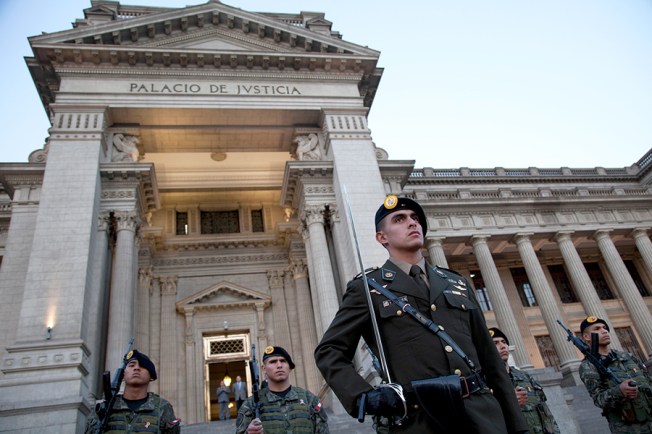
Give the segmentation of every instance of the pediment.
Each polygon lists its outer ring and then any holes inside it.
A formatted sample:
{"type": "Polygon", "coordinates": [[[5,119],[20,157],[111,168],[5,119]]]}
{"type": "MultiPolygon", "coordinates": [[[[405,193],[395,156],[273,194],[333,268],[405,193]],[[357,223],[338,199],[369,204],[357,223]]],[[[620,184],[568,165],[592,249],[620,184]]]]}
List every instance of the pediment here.
{"type": "Polygon", "coordinates": [[[86,11],[87,17],[116,15],[110,22],[95,22],[90,25],[79,25],[74,29],[31,37],[30,42],[34,48],[57,44],[60,50],[69,45],[78,51],[91,49],[132,50],[151,48],[173,48],[178,51],[190,50],[221,51],[242,51],[301,52],[315,55],[328,54],[344,54],[370,56],[378,56],[378,51],[342,40],[335,34],[326,34],[323,30],[324,26],[330,29],[331,22],[320,17],[310,17],[301,25],[280,14],[268,14],[248,12],[217,2],[209,2],[201,5],[175,9],[154,9],[150,12],[127,18],[107,7],[99,6],[86,11]],[[321,30],[313,31],[307,27],[315,26],[321,30]]]}
{"type": "Polygon", "coordinates": [[[271,303],[271,296],[227,281],[223,281],[204,289],[181,300],[176,303],[176,308],[178,312],[183,313],[187,311],[202,310],[214,310],[245,307],[259,307],[267,308],[271,303]]]}

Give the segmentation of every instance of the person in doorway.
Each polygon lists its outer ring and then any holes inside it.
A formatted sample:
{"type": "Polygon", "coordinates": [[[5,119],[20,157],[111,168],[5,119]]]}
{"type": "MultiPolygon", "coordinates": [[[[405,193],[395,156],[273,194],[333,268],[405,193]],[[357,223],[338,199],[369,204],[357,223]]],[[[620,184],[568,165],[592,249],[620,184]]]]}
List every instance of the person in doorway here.
{"type": "MultiPolygon", "coordinates": [[[[156,432],[168,434],[179,434],[181,420],[175,417],[173,407],[169,402],[158,395],[148,391],[149,383],[157,379],[155,364],[144,354],[133,349],[124,357],[127,362],[124,371],[124,393],[117,396],[112,409],[110,409],[108,422],[103,432],[108,433],[133,433],[156,432]]],[[[93,412],[87,422],[85,434],[96,434],[101,423],[97,413],[93,412]]]]}
{"type": "Polygon", "coordinates": [[[220,386],[216,390],[218,400],[219,412],[219,416],[220,420],[225,420],[230,419],[230,411],[229,407],[230,395],[230,390],[228,386],[226,386],[224,380],[220,381],[220,386]]]}
{"type": "Polygon", "coordinates": [[[242,380],[240,376],[236,376],[236,381],[233,386],[234,400],[235,398],[236,406],[237,410],[239,410],[247,397],[247,386],[242,380]]]}
{"type": "Polygon", "coordinates": [[[509,365],[508,361],[509,357],[509,341],[505,334],[498,328],[493,327],[488,330],[494,342],[501,358],[505,364],[505,368],[512,382],[517,400],[529,428],[530,433],[559,434],[560,430],[546,402],[547,399],[542,387],[532,376],[527,373],[509,365]]]}
{"type": "Polygon", "coordinates": [[[307,390],[291,385],[289,377],[291,371],[295,366],[290,356],[284,348],[277,346],[269,346],[265,348],[262,363],[262,371],[268,382],[267,387],[259,389],[259,403],[254,402],[254,396],[249,397],[239,410],[236,425],[236,434],[258,434],[262,433],[275,434],[284,434],[290,432],[294,434],[328,434],[329,430],[326,415],[321,402],[318,397],[307,390]],[[256,418],[256,407],[260,416],[256,418]]]}
{"type": "Polygon", "coordinates": [[[365,413],[388,421],[388,432],[419,434],[449,432],[496,434],[527,432],[527,426],[520,411],[511,383],[487,329],[485,320],[472,288],[465,277],[455,272],[428,264],[423,256],[424,238],[427,228],[426,216],[421,206],[411,199],[388,195],[375,214],[376,241],[389,252],[389,260],[379,269],[373,269],[349,282],[339,309],[315,351],[315,357],[318,368],[347,411],[354,417],[363,418],[365,413]],[[360,375],[353,361],[361,336],[379,358],[387,361],[384,374],[392,380],[392,384],[374,388],[360,375]],[[436,323],[435,330],[427,328],[417,319],[412,317],[403,302],[416,309],[419,317],[436,323]],[[446,331],[455,344],[441,340],[439,331],[446,331]],[[384,348],[384,354],[379,354],[375,324],[384,348]],[[368,276],[369,294],[363,281],[368,276]]]}
{"type": "Polygon", "coordinates": [[[580,331],[582,339],[591,347],[592,334],[596,334],[598,341],[598,355],[600,363],[611,371],[619,381],[605,375],[601,375],[597,368],[586,358],[580,364],[579,375],[595,405],[601,409],[608,422],[612,433],[626,433],[630,434],[647,433],[652,433],[652,379],[645,365],[638,359],[629,353],[616,350],[611,348],[610,328],[605,320],[594,316],[589,316],[580,323],[580,331]]]}

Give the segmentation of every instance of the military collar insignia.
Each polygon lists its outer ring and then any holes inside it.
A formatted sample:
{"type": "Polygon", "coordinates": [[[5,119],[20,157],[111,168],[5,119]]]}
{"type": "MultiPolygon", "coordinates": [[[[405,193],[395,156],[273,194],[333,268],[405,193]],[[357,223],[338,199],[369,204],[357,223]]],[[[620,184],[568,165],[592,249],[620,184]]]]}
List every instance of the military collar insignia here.
{"type": "Polygon", "coordinates": [[[382,273],[382,278],[387,281],[393,281],[396,275],[396,273],[395,271],[383,268],[381,271],[382,273]]]}
{"type": "Polygon", "coordinates": [[[433,268],[437,275],[438,275],[443,278],[447,278],[447,277],[446,273],[445,273],[437,267],[433,267],[433,268]]]}

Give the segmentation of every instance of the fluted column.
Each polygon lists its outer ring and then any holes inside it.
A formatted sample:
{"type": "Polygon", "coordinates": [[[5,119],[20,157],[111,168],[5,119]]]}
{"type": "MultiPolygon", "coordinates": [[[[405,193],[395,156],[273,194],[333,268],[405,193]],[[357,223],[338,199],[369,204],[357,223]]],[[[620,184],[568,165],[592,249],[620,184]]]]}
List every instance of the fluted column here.
{"type": "Polygon", "coordinates": [[[107,369],[113,370],[120,366],[128,342],[134,334],[135,275],[135,263],[137,256],[135,245],[135,234],[140,224],[140,220],[135,211],[119,211],[114,213],[116,224],[117,236],[111,282],[111,289],[109,307],[109,323],[107,344],[106,365],[107,369]]]}
{"type": "MultiPolygon", "coordinates": [[[[311,249],[310,248],[310,234],[305,221],[303,221],[299,227],[299,232],[301,233],[305,248],[308,270],[314,269],[314,261],[311,249]]],[[[321,315],[319,308],[318,299],[313,292],[311,300],[316,328],[318,332],[323,329],[321,315]]],[[[315,278],[312,274],[308,274],[308,278],[309,288],[316,288],[317,286],[315,278]]]]}
{"type": "Polygon", "coordinates": [[[160,353],[160,371],[159,380],[160,394],[170,400],[176,400],[177,392],[177,360],[176,327],[176,309],[175,305],[177,290],[177,276],[162,276],[159,278],[161,293],[161,320],[160,324],[161,336],[163,340],[161,343],[162,347],[160,353]]]}
{"type": "MultiPolygon", "coordinates": [[[[561,231],[556,234],[555,237],[569,274],[569,277],[584,309],[586,315],[593,315],[602,318],[608,319],[608,316],[582,261],[575,247],[571,237],[572,231],[561,231]]],[[[615,332],[611,335],[614,346],[621,347],[615,332]]]]}
{"type": "Polygon", "coordinates": [[[317,345],[317,337],[316,326],[313,313],[310,291],[308,284],[307,267],[304,260],[293,260],[291,264],[292,273],[295,281],[298,319],[297,323],[302,325],[299,328],[301,343],[301,351],[303,355],[305,374],[306,372],[306,387],[314,393],[318,392],[321,382],[321,378],[315,363],[313,352],[317,345]]]}
{"type": "Polygon", "coordinates": [[[652,242],[649,237],[648,232],[649,228],[638,228],[633,231],[631,235],[634,240],[644,262],[647,270],[648,274],[652,276],[652,242]]]}
{"type": "Polygon", "coordinates": [[[264,311],[265,307],[263,303],[257,303],[255,306],[257,322],[258,346],[258,352],[257,357],[260,361],[259,355],[263,353],[261,352],[268,344],[268,340],[266,330],[266,324],[264,316],[264,311]]]}
{"type": "Polygon", "coordinates": [[[195,377],[195,350],[194,327],[194,309],[189,308],[184,310],[185,324],[185,330],[184,337],[186,364],[185,363],[186,370],[185,374],[187,391],[186,397],[187,419],[186,423],[195,423],[199,422],[198,408],[196,404],[198,395],[197,386],[197,380],[195,377]]]}
{"type": "MultiPolygon", "coordinates": [[[[292,327],[288,326],[290,343],[288,349],[295,363],[300,368],[293,370],[296,377],[296,384],[302,387],[306,386],[305,365],[301,343],[300,332],[303,325],[297,327],[292,327]]],[[[293,276],[291,270],[288,270],[283,273],[284,285],[284,298],[287,309],[287,317],[288,323],[296,325],[301,324],[298,318],[297,301],[296,289],[293,276]]]]}
{"type": "Polygon", "coordinates": [[[566,333],[557,325],[556,320],[563,318],[559,307],[556,302],[551,289],[549,285],[531,242],[528,234],[516,234],[515,241],[525,268],[526,272],[539,306],[543,318],[550,335],[555,350],[560,360],[560,364],[562,369],[570,365],[577,365],[579,361],[573,346],[566,342],[566,333]]]}
{"type": "Polygon", "coordinates": [[[292,352],[288,319],[288,309],[285,301],[284,290],[283,270],[268,270],[267,277],[272,299],[272,309],[274,329],[274,344],[286,348],[292,352]]]}
{"type": "MultiPolygon", "coordinates": [[[[160,340],[161,332],[161,285],[159,277],[153,277],[157,280],[150,285],[150,305],[149,326],[150,333],[149,346],[150,353],[148,354],[153,361],[158,362],[161,358],[161,338],[160,340]]],[[[159,393],[159,388],[160,382],[156,381],[150,384],[150,392],[159,393]]]]}
{"type": "Polygon", "coordinates": [[[137,295],[136,335],[135,346],[147,354],[150,355],[150,296],[152,284],[152,266],[150,265],[138,269],[138,282],[137,295]]]}
{"type": "Polygon", "coordinates": [[[515,363],[520,367],[524,369],[533,367],[532,363],[519,330],[518,323],[511,309],[509,300],[487,243],[489,236],[474,236],[472,239],[472,246],[484,281],[487,287],[495,315],[500,328],[508,337],[510,342],[514,347],[513,355],[515,363]]]}
{"type": "Polygon", "coordinates": [[[310,271],[315,277],[316,288],[313,288],[316,293],[321,313],[321,330],[319,330],[320,337],[330,324],[336,313],[339,307],[335,285],[334,276],[328,250],[324,226],[324,206],[314,206],[305,208],[304,213],[306,223],[310,236],[310,251],[313,257],[313,263],[314,269],[310,271]]]}
{"type": "Polygon", "coordinates": [[[636,328],[644,343],[648,357],[652,352],[652,318],[645,302],[639,292],[614,244],[609,235],[609,231],[605,230],[600,230],[595,233],[594,237],[598,244],[599,249],[604,259],[608,269],[618,288],[619,292],[636,328]]]}
{"type": "Polygon", "coordinates": [[[444,237],[428,237],[426,240],[426,245],[432,264],[444,268],[448,268],[448,264],[443,247],[443,243],[444,237]]]}

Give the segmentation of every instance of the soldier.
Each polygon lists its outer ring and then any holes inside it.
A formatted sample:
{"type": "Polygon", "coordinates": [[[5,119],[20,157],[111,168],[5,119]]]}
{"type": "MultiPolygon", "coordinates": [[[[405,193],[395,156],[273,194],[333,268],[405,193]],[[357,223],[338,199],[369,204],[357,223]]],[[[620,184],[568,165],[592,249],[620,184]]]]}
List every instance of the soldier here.
{"type": "Polygon", "coordinates": [[[652,433],[652,379],[645,365],[631,354],[610,348],[610,329],[606,321],[595,316],[589,316],[581,322],[580,329],[582,339],[591,347],[591,334],[598,334],[598,355],[600,362],[622,381],[618,384],[614,380],[601,375],[595,366],[585,358],[580,365],[579,372],[580,376],[596,406],[602,409],[602,413],[607,419],[612,433],[652,433]]]}
{"type": "MultiPolygon", "coordinates": [[[[173,407],[169,402],[158,395],[148,391],[149,383],[156,380],[157,376],[154,363],[144,354],[134,350],[125,357],[128,362],[124,372],[124,391],[123,395],[118,395],[110,412],[110,417],[106,428],[104,432],[113,434],[124,433],[136,433],[155,432],[176,434],[180,433],[180,420],[175,417],[173,407]]],[[[100,423],[97,414],[93,413],[87,421],[86,434],[96,433],[100,423]]]]}
{"type": "Polygon", "coordinates": [[[315,358],[320,371],[347,411],[354,417],[363,418],[365,413],[390,418],[389,432],[426,434],[448,432],[481,433],[485,434],[526,432],[527,426],[520,411],[511,383],[486,327],[485,319],[471,286],[464,277],[455,272],[428,264],[422,254],[427,223],[424,211],[416,201],[389,195],[378,209],[375,216],[376,240],[386,248],[390,257],[383,267],[369,272],[368,277],[384,291],[389,290],[396,295],[396,303],[406,302],[424,318],[438,324],[437,334],[406,313],[407,307],[401,308],[372,286],[369,293],[387,363],[385,367],[394,385],[374,388],[358,373],[353,361],[361,336],[380,359],[374,328],[365,286],[361,275],[349,282],[338,312],[315,350],[315,358]],[[454,345],[442,341],[439,331],[445,331],[454,341],[454,345]],[[454,346],[464,353],[468,359],[463,359],[454,346]]]}
{"type": "Polygon", "coordinates": [[[542,387],[531,375],[508,364],[509,352],[509,341],[505,334],[497,328],[490,328],[489,332],[492,337],[500,356],[504,363],[515,390],[516,397],[522,412],[528,425],[530,433],[559,434],[559,428],[555,420],[546,403],[547,399],[542,387]]]}
{"type": "Polygon", "coordinates": [[[319,399],[309,391],[295,386],[291,386],[289,378],[290,370],[294,369],[295,365],[286,350],[278,346],[267,346],[264,351],[262,369],[268,383],[266,387],[260,389],[259,394],[260,399],[258,403],[254,403],[254,396],[248,397],[238,412],[236,427],[236,434],[257,434],[261,433],[278,434],[292,433],[297,434],[329,434],[327,417],[319,399]],[[257,404],[260,415],[260,419],[255,417],[255,408],[257,404]]]}

